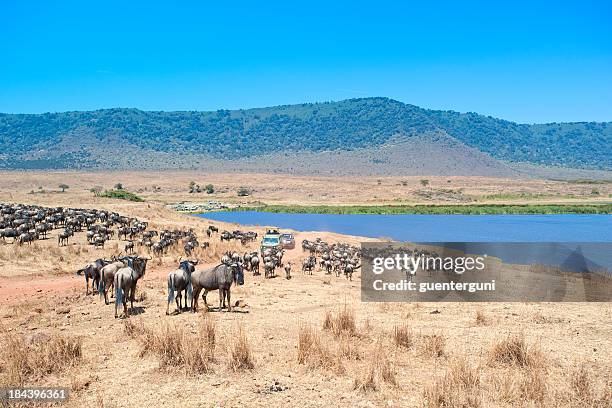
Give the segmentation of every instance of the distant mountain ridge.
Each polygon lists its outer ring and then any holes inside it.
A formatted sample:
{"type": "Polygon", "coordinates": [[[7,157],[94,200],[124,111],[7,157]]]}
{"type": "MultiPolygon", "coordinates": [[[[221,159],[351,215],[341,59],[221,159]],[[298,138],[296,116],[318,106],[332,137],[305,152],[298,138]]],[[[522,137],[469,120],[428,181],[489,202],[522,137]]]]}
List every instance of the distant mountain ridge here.
{"type": "MultiPolygon", "coordinates": [[[[196,161],[251,160],[261,156],[303,152],[312,154],[380,149],[387,151],[390,144],[412,143],[416,140],[447,146],[465,146],[462,151],[478,151],[491,158],[506,163],[522,163],[583,169],[612,170],[612,122],[555,123],[530,125],[516,123],[477,114],[425,109],[386,98],[347,99],[339,102],[312,103],[240,110],[162,112],[120,108],[91,111],[36,114],[0,114],[0,168],[88,169],[156,167],[165,168],[191,168],[196,161]]],[[[394,166],[381,156],[379,165],[394,166]]]]}

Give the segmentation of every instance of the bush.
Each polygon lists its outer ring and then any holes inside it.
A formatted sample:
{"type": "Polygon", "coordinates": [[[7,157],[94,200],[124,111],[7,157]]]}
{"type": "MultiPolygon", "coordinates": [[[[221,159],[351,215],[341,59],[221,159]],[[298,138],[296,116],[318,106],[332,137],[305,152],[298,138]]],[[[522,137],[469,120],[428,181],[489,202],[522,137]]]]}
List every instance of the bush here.
{"type": "Polygon", "coordinates": [[[143,202],[143,199],[137,195],[128,191],[120,189],[114,190],[107,190],[103,192],[103,193],[99,195],[101,197],[119,199],[131,201],[136,202],[143,202]]]}
{"type": "Polygon", "coordinates": [[[240,196],[249,196],[251,192],[250,191],[247,187],[240,187],[237,191],[237,195],[240,196]]]}

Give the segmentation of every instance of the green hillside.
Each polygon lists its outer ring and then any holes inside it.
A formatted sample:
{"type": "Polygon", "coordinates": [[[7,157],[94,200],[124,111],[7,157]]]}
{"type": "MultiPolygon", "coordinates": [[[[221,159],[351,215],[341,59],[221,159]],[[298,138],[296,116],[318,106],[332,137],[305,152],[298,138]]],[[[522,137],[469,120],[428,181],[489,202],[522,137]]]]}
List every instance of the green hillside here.
{"type": "Polygon", "coordinates": [[[536,125],[519,124],[473,113],[461,114],[456,112],[428,110],[385,98],[364,98],[336,102],[282,106],[244,110],[205,112],[151,112],[134,109],[108,109],[95,111],[34,114],[0,114],[0,168],[71,168],[77,160],[83,168],[88,163],[104,163],[99,156],[108,153],[97,146],[122,152],[126,147],[170,154],[190,154],[211,156],[215,158],[236,159],[283,151],[307,151],[350,150],[381,145],[428,132],[443,132],[464,143],[504,161],[519,162],[580,168],[612,169],[612,123],[560,123],[536,125]],[[83,148],[78,151],[62,150],[62,143],[68,136],[78,140],[83,148]]]}

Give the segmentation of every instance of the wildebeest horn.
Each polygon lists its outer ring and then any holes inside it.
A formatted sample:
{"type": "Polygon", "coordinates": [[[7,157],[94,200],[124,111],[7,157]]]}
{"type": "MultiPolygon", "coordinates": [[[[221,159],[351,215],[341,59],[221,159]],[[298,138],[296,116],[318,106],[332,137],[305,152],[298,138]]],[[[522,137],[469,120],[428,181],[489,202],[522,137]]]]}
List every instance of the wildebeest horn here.
{"type": "Polygon", "coordinates": [[[198,259],[195,259],[191,261],[192,264],[197,265],[199,261],[198,259]]]}
{"type": "Polygon", "coordinates": [[[178,262],[180,263],[182,259],[182,256],[179,256],[179,258],[178,262]]]}

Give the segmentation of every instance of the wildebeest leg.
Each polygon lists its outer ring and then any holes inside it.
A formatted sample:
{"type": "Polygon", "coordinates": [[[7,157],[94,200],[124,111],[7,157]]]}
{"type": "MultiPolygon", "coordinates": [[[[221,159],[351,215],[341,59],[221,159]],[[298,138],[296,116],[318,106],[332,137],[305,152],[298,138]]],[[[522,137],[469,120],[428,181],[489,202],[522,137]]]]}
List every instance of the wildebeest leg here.
{"type": "Polygon", "coordinates": [[[192,306],[192,312],[196,313],[197,308],[198,299],[201,289],[202,288],[198,288],[194,287],[193,297],[192,306]]]}
{"type": "Polygon", "coordinates": [[[225,289],[219,288],[219,312],[221,312],[223,308],[224,298],[224,290],[225,289]]]}
{"type": "Polygon", "coordinates": [[[226,291],[227,303],[227,308],[230,313],[231,311],[231,306],[230,293],[230,289],[229,287],[226,291]]]}
{"type": "Polygon", "coordinates": [[[204,292],[202,296],[203,300],[204,300],[205,306],[207,309],[207,311],[210,311],[209,306],[208,306],[206,297],[208,292],[208,289],[204,289],[204,292]]]}
{"type": "MultiPolygon", "coordinates": [[[[89,277],[87,276],[87,272],[85,272],[86,286],[86,295],[89,295],[89,277]]],[[[92,282],[92,288],[93,286],[93,280],[92,282]]]]}

